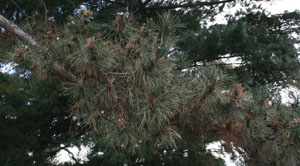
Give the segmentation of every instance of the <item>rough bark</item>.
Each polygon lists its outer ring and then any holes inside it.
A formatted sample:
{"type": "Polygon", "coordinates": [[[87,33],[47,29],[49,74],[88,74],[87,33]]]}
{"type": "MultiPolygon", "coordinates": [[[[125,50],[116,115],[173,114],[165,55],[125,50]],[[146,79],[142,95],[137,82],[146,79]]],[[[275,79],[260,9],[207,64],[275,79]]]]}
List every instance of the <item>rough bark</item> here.
{"type": "MultiPolygon", "coordinates": [[[[48,50],[47,48],[43,47],[36,42],[31,36],[26,33],[20,28],[18,26],[1,15],[0,16],[0,27],[2,27],[6,30],[9,31],[14,34],[22,41],[26,43],[32,47],[40,49],[44,52],[44,55],[51,59],[51,54],[48,50]]],[[[52,63],[51,61],[51,65],[53,69],[59,76],[65,80],[75,83],[78,83],[78,80],[76,76],[62,67],[58,62],[53,61],[52,63]]]]}
{"type": "Polygon", "coordinates": [[[8,31],[9,31],[14,34],[21,40],[34,47],[39,47],[38,43],[30,36],[27,34],[22,30],[15,24],[12,22],[8,20],[4,17],[1,14],[0,16],[0,26],[4,28],[8,31]]]}

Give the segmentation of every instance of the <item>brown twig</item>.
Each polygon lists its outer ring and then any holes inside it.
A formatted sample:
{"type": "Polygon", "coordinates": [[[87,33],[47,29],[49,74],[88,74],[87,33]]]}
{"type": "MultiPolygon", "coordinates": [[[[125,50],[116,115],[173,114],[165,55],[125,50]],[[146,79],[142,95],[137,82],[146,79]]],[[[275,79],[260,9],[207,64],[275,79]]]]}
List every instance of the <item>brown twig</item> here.
{"type": "Polygon", "coordinates": [[[44,9],[44,18],[45,16],[44,20],[45,18],[44,22],[46,25],[48,17],[47,14],[47,8],[45,3],[44,0],[40,0],[43,5],[44,9]]]}

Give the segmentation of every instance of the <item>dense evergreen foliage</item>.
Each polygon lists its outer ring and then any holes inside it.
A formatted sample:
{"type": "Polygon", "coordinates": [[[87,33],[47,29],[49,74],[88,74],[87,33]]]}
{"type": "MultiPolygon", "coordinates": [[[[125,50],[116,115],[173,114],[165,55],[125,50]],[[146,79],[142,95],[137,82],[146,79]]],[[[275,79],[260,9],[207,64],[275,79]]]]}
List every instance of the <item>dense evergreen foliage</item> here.
{"type": "Polygon", "coordinates": [[[0,165],[6,165],[50,165],[50,159],[61,149],[60,145],[67,143],[66,146],[74,141],[74,139],[79,136],[74,132],[70,132],[72,121],[69,115],[68,107],[67,103],[68,97],[63,94],[60,84],[55,80],[48,79],[44,81],[39,81],[39,83],[33,80],[23,79],[25,78],[20,79],[16,76],[1,74],[0,88],[1,96],[0,113],[1,120],[0,131],[1,143],[0,141],[1,149],[0,165]]]}
{"type": "Polygon", "coordinates": [[[295,102],[289,105],[282,105],[280,96],[274,89],[290,85],[299,86],[299,61],[298,52],[295,46],[299,41],[296,36],[299,32],[299,11],[295,12],[271,15],[251,1],[226,0],[220,1],[140,1],[136,0],[94,1],[90,0],[66,1],[0,1],[0,14],[12,20],[36,40],[38,44],[32,44],[28,38],[23,38],[0,18],[0,25],[3,29],[0,34],[0,58],[3,63],[15,62],[16,75],[1,74],[0,81],[0,146],[0,165],[53,165],[52,159],[59,150],[82,144],[91,145],[91,152],[88,156],[89,161],[82,163],[73,158],[77,165],[224,165],[223,161],[212,156],[205,148],[207,143],[223,140],[224,149],[230,153],[235,146],[244,159],[244,165],[300,165],[299,153],[300,119],[299,98],[295,97],[295,102]],[[208,25],[209,21],[222,11],[226,5],[233,6],[237,3],[242,4],[247,10],[226,16],[228,23],[208,25]],[[234,67],[222,62],[229,57],[234,57],[240,60],[238,66],[234,67]],[[81,10],[79,5],[85,5],[88,9],[81,10]]]}

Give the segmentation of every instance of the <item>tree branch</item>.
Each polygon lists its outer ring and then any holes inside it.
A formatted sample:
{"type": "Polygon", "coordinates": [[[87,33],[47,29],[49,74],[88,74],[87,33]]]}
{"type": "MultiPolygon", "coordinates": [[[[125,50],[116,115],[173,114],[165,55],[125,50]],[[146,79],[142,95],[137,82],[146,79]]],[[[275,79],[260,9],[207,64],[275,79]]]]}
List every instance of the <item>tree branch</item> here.
{"type": "Polygon", "coordinates": [[[46,25],[48,17],[47,14],[47,10],[48,10],[44,1],[45,0],[40,0],[44,8],[44,22],[46,25]]]}
{"type": "Polygon", "coordinates": [[[125,3],[120,2],[116,1],[106,0],[106,2],[113,4],[117,4],[123,6],[127,6],[127,4],[125,3]]]}
{"type": "MultiPolygon", "coordinates": [[[[0,16],[0,27],[2,27],[14,34],[22,41],[28,44],[32,47],[37,48],[41,50],[45,53],[44,55],[51,59],[52,56],[48,49],[44,48],[38,44],[35,40],[21,29],[18,26],[1,15],[0,16]]],[[[54,62],[51,62],[51,65],[54,71],[57,72],[58,75],[66,80],[74,83],[78,83],[78,80],[76,76],[65,69],[60,65],[56,62],[52,61],[54,62]]]]}
{"type": "Polygon", "coordinates": [[[146,0],[146,2],[145,2],[139,7],[137,11],[134,12],[138,12],[144,9],[148,3],[152,1],[153,0],[146,0]]]}
{"type": "Polygon", "coordinates": [[[75,163],[79,163],[74,154],[75,153],[72,153],[69,149],[65,148],[64,149],[67,153],[68,151],[69,156],[73,159],[75,163]]]}
{"type": "Polygon", "coordinates": [[[30,36],[23,31],[16,25],[12,22],[8,20],[4,17],[1,14],[0,17],[0,26],[1,26],[7,30],[8,31],[9,31],[14,34],[21,40],[25,42],[34,47],[40,47],[38,43],[30,36]]]}
{"type": "Polygon", "coordinates": [[[27,17],[31,17],[27,15],[20,7],[14,0],[11,0],[11,1],[22,14],[27,17]]]}
{"type": "Polygon", "coordinates": [[[222,1],[205,2],[185,3],[187,4],[175,4],[166,6],[162,6],[150,7],[144,9],[147,10],[166,10],[170,9],[181,8],[196,7],[209,6],[220,4],[231,2],[233,2],[236,0],[222,0],[224,1],[220,0],[222,1]]]}

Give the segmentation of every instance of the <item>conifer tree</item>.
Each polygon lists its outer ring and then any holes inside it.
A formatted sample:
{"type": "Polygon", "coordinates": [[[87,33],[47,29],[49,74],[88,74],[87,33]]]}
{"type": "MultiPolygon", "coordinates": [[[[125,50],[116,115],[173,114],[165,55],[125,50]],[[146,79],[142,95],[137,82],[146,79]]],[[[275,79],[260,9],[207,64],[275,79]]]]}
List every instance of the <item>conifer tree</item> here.
{"type": "MultiPolygon", "coordinates": [[[[0,25],[6,29],[4,33],[14,35],[26,44],[12,40],[15,44],[9,54],[20,67],[29,69],[42,79],[55,75],[59,77],[66,93],[70,96],[70,116],[77,120],[77,124],[85,126],[81,129],[86,131],[82,138],[95,144],[90,155],[90,165],[102,163],[106,164],[151,165],[173,165],[176,161],[180,166],[189,163],[203,165],[220,165],[224,164],[205,152],[205,144],[215,141],[223,140],[223,145],[226,151],[231,151],[236,146],[248,165],[299,165],[299,99],[295,98],[295,102],[290,106],[282,105],[279,95],[267,90],[283,75],[287,81],[296,81],[297,77],[292,77],[290,66],[276,66],[275,62],[287,61],[298,69],[297,53],[292,45],[298,42],[288,35],[298,29],[289,29],[288,24],[277,28],[278,21],[287,20],[298,20],[298,13],[281,15],[270,18],[262,13],[246,13],[239,19],[231,18],[228,25],[217,25],[209,29],[203,28],[189,29],[179,20],[188,17],[181,17],[184,13],[174,14],[173,10],[156,16],[146,21],[140,19],[144,13],[132,16],[125,12],[119,13],[111,23],[96,22],[92,10],[84,10],[80,15],[70,16],[64,26],[58,26],[53,20],[41,32],[45,34],[31,37],[17,26],[0,15],[0,25]],[[230,67],[220,67],[220,63],[213,62],[226,53],[241,57],[246,66],[242,66],[233,74],[234,69],[230,67]],[[204,51],[199,56],[193,45],[184,44],[181,30],[191,34],[204,51]],[[276,75],[268,68],[260,70],[258,63],[267,63],[271,61],[274,65],[277,72],[282,72],[276,75]],[[253,74],[244,79],[241,71],[249,70],[248,62],[253,74]],[[259,34],[272,33],[265,36],[248,36],[251,31],[259,34]],[[211,49],[209,41],[216,45],[216,50],[211,49]],[[260,79],[267,74],[271,75],[271,79],[260,79]],[[102,156],[96,155],[99,151],[104,152],[102,156]],[[281,55],[288,55],[285,60],[281,55]],[[276,44],[270,45],[272,39],[276,44]],[[265,24],[263,20],[271,21],[265,24]],[[199,61],[205,65],[199,66],[199,61]],[[271,28],[267,31],[264,27],[271,28]],[[257,53],[255,48],[260,48],[257,53]],[[231,39],[244,42],[237,42],[231,39]]],[[[181,4],[153,4],[152,9],[168,9],[204,6],[204,2],[181,4]]],[[[129,10],[140,11],[143,6],[134,5],[129,10]]],[[[213,0],[205,5],[218,5],[213,0]]],[[[151,6],[144,6],[149,11],[151,6]]],[[[228,0],[219,3],[232,2],[228,0]]]]}

